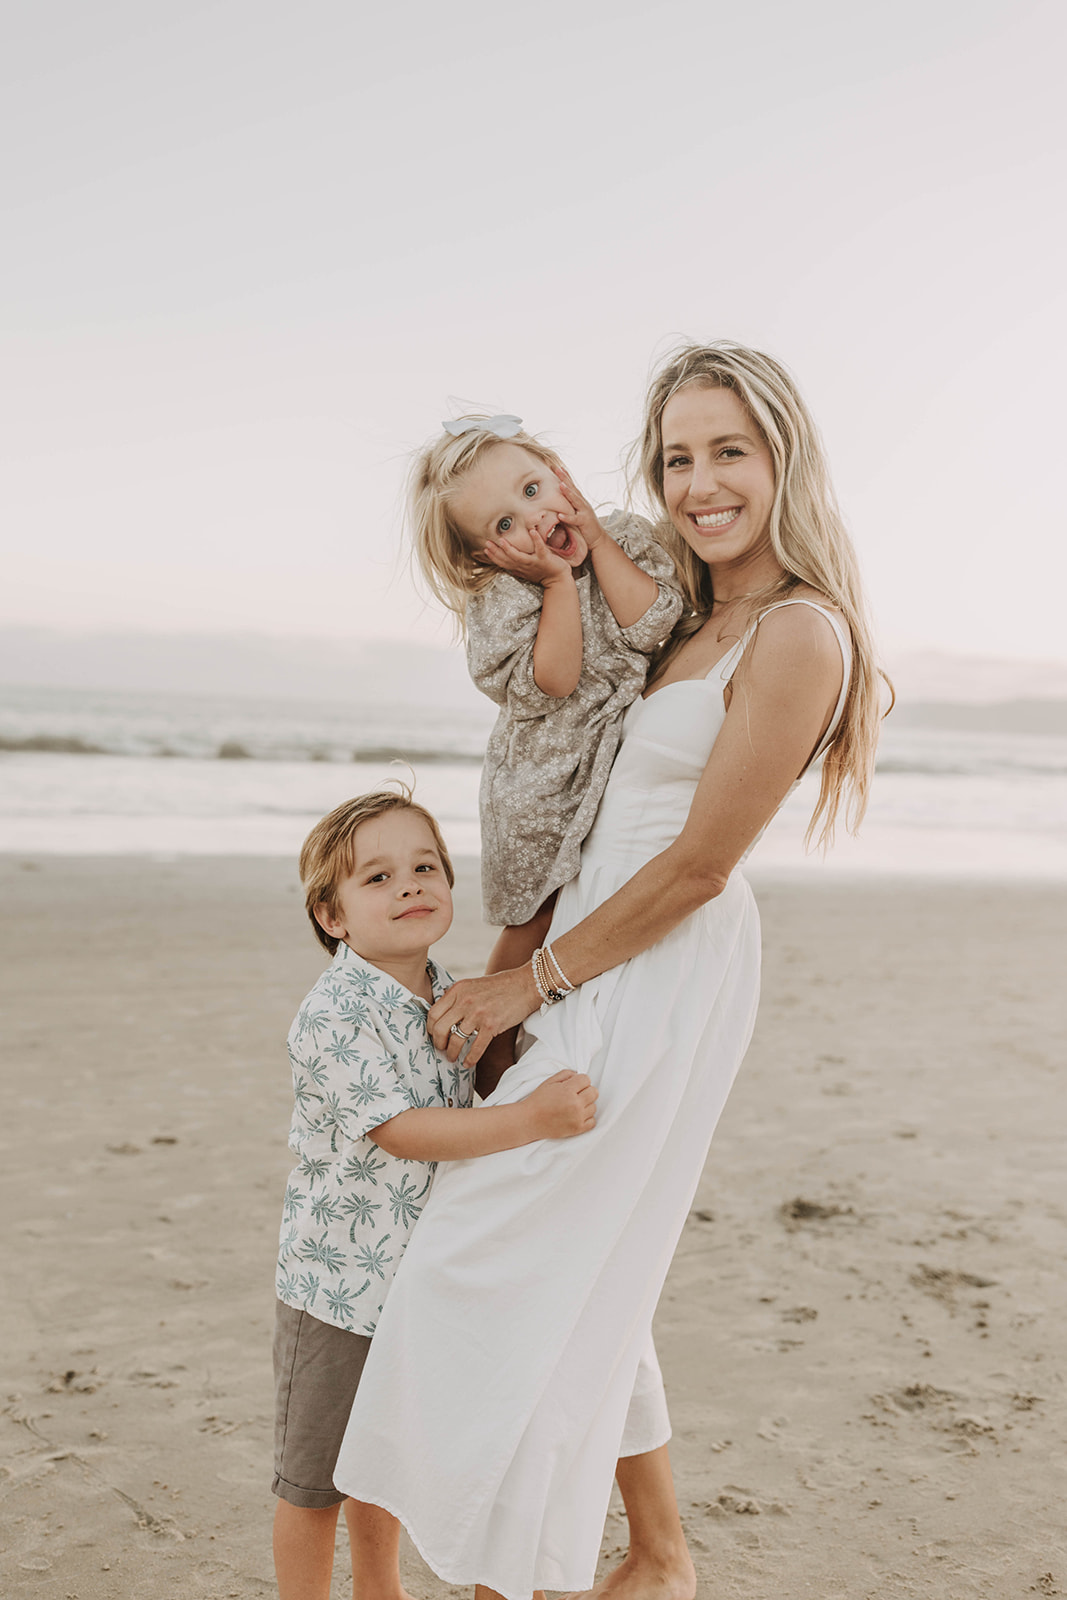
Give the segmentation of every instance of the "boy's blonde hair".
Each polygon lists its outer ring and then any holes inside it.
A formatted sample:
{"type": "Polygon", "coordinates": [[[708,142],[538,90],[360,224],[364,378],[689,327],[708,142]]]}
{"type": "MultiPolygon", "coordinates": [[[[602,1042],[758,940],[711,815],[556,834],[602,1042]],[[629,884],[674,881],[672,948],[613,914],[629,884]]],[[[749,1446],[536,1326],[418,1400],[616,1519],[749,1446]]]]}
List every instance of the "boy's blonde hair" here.
{"type": "Polygon", "coordinates": [[[333,918],[338,914],[337,896],[340,886],[355,868],[354,834],[361,824],[398,809],[411,810],[425,820],[433,836],[450,888],[454,885],[454,869],[437,821],[424,807],[414,801],[411,790],[397,779],[399,792],[384,790],[358,796],[339,805],[313,827],[302,847],[299,860],[299,873],[305,892],[306,909],[317,939],[333,955],[341,941],[322,927],[315,914],[315,908],[322,903],[333,918]]]}
{"type": "Polygon", "coordinates": [[[659,518],[655,534],[672,556],[688,606],[653,670],[657,672],[706,621],[714,600],[712,570],[680,535],[669,518],[664,493],[662,415],[669,400],[688,385],[732,390],[745,407],[767,443],[773,462],[775,486],[769,526],[770,543],[784,575],[756,597],[755,615],[804,582],[823,595],[842,612],[851,633],[854,655],[843,715],[823,761],[819,797],[807,832],[828,845],[843,799],[847,827],[855,832],[867,808],[882,710],[879,670],[853,546],[838,509],[819,432],[789,372],[772,357],[728,340],[707,345],[686,344],[669,356],[652,380],[647,393],[643,432],[630,453],[631,482],[640,477],[659,518]]]}
{"type": "MultiPolygon", "coordinates": [[[[484,591],[499,574],[495,567],[479,560],[451,514],[450,501],[468,472],[492,449],[502,444],[516,444],[556,471],[560,464],[557,457],[533,436],[520,429],[506,438],[486,427],[475,427],[457,437],[445,432],[419,452],[414,461],[408,480],[408,515],[413,551],[421,573],[431,593],[455,615],[462,630],[468,598],[484,591]]],[[[485,423],[491,420],[488,413],[477,413],[455,420],[485,423]]]]}

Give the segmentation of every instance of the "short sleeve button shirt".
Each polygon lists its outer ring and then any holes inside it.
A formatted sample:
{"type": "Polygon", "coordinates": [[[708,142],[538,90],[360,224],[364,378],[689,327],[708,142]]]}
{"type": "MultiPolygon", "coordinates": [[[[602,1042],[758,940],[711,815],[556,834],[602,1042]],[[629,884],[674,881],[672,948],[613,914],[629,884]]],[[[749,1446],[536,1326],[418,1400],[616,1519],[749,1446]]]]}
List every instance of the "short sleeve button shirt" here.
{"type": "MultiPolygon", "coordinates": [[[[372,1335],[407,1240],[428,1196],[436,1164],[392,1157],[368,1137],[369,1131],[408,1109],[472,1104],[472,1072],[437,1052],[426,1032],[427,1004],[341,943],[333,960],[301,1005],[288,1037],[295,1104],[288,1145],[301,1159],[289,1176],[284,1203],[276,1284],[279,1299],[326,1322],[364,1335],[372,1335]]],[[[450,975],[431,961],[428,970],[435,999],[451,985],[450,975]]]]}

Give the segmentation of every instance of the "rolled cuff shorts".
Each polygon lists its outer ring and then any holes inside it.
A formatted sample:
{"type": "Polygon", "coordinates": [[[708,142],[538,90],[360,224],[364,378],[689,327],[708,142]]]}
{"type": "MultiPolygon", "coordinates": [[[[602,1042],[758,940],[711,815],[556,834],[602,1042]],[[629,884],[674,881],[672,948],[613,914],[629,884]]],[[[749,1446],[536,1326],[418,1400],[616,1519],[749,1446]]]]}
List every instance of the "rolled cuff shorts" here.
{"type": "Polygon", "coordinates": [[[318,1509],[339,1504],[347,1497],[333,1485],[333,1474],[351,1408],[372,1339],[323,1322],[309,1314],[278,1301],[273,1349],[275,1384],[275,1465],[272,1492],[295,1506],[318,1509]]]}

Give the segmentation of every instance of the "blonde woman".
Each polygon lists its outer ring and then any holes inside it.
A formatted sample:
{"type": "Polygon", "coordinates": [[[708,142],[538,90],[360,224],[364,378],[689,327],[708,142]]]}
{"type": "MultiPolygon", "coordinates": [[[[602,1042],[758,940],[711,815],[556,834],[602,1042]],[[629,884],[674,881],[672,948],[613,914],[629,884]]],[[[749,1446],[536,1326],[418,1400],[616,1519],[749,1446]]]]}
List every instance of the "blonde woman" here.
{"type": "Polygon", "coordinates": [[[491,1037],[525,1018],[529,1045],[491,1099],[508,1103],[563,1066],[587,1072],[600,1092],[598,1127],[581,1138],[450,1165],[440,1176],[388,1300],[370,1358],[375,1378],[357,1398],[335,1473],[340,1489],[399,1515],[432,1568],[451,1583],[474,1582],[511,1600],[526,1600],[536,1588],[583,1589],[592,1584],[614,1470],[630,1517],[630,1555],[602,1586],[613,1600],[692,1600],[696,1583],[675,1503],[666,1449],[669,1426],[650,1338],[652,1315],[718,1119],[750,1037],[758,999],[760,950],[757,908],[738,865],[803,772],[822,754],[822,784],[811,827],[827,841],[842,806],[854,826],[866,805],[879,715],[877,675],[850,543],[835,506],[816,429],[789,375],[771,358],[738,345],[683,348],[652,381],[639,454],[642,475],[690,604],[645,691],[626,713],[621,744],[576,878],[560,891],[547,944],[529,965],[455,985],[430,1011],[434,1041],[456,1054],[461,1031],[477,1059],[491,1037]]]}

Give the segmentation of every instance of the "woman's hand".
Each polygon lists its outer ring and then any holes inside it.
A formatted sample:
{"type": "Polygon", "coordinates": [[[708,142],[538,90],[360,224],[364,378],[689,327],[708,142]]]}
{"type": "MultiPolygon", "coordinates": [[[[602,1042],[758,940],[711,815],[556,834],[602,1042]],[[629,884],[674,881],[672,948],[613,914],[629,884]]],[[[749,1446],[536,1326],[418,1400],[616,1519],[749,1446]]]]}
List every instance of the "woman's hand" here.
{"type": "Polygon", "coordinates": [[[430,1008],[427,1025],[435,1046],[455,1062],[467,1042],[462,1035],[471,1036],[465,1066],[475,1066],[493,1036],[523,1021],[540,1007],[540,1001],[531,966],[527,965],[486,976],[457,982],[430,1008]]]}

